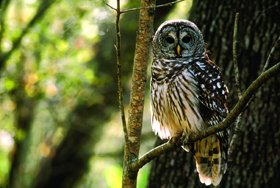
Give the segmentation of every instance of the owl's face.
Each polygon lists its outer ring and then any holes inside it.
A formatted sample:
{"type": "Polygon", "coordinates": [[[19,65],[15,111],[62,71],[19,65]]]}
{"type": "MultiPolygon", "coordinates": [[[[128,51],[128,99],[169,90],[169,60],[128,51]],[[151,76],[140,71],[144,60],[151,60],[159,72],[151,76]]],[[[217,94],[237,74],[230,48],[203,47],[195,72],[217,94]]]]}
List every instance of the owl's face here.
{"type": "Polygon", "coordinates": [[[163,23],[158,29],[155,34],[153,41],[154,56],[158,58],[168,58],[166,59],[175,58],[184,58],[198,56],[202,56],[205,50],[203,37],[200,31],[195,24],[189,21],[185,20],[174,20],[168,21],[163,23]]]}

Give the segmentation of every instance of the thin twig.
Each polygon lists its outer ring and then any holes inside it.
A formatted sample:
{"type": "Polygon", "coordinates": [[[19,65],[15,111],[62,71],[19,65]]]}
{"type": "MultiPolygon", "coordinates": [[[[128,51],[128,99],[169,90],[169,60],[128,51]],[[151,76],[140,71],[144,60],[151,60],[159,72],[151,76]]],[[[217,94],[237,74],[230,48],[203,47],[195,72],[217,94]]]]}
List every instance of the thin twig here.
{"type": "MultiPolygon", "coordinates": [[[[263,84],[265,84],[268,80],[274,76],[275,76],[280,73],[280,62],[278,62],[278,63],[261,74],[257,79],[253,81],[247,89],[246,89],[241,98],[237,103],[232,110],[227,116],[224,121],[215,126],[211,127],[206,130],[201,132],[199,135],[191,134],[188,141],[190,143],[192,143],[198,140],[205,138],[210,135],[214,134],[220,131],[227,129],[235,120],[238,116],[244,109],[251,98],[263,84]]],[[[138,160],[130,164],[130,169],[136,171],[152,160],[156,157],[168,151],[177,144],[170,142],[161,145],[153,149],[145,154],[138,160]]]]}
{"type": "Polygon", "coordinates": [[[279,41],[280,41],[280,35],[279,35],[276,41],[271,49],[271,50],[266,61],[262,71],[263,72],[268,68],[271,57],[275,50],[276,46],[277,46],[279,41]]]}
{"type": "Polygon", "coordinates": [[[239,14],[238,11],[235,15],[234,29],[233,34],[233,58],[234,72],[235,84],[237,91],[238,95],[238,99],[240,99],[242,95],[241,89],[240,86],[240,79],[238,67],[237,58],[237,39],[238,23],[238,18],[239,14]]]}
{"type": "MultiPolygon", "coordinates": [[[[120,11],[120,14],[126,13],[134,11],[138,11],[142,9],[158,8],[162,7],[171,6],[175,4],[186,0],[178,0],[171,2],[162,4],[160,5],[153,6],[141,7],[127,9],[120,11]]],[[[107,6],[116,11],[117,11],[117,9],[107,3],[103,0],[103,1],[107,6]]]]}
{"type": "Polygon", "coordinates": [[[103,0],[104,4],[115,11],[119,11],[118,10],[109,4],[104,0],[103,0]]]}
{"type": "MultiPolygon", "coordinates": [[[[238,23],[238,19],[239,13],[236,13],[235,16],[234,26],[233,35],[233,64],[234,70],[235,86],[237,91],[238,99],[239,100],[241,99],[242,95],[240,84],[240,77],[238,68],[237,57],[237,39],[238,23]]],[[[237,118],[234,127],[234,132],[232,138],[230,142],[228,152],[230,157],[232,153],[234,148],[235,148],[235,142],[236,144],[238,139],[238,135],[237,133],[239,129],[240,131],[240,126],[241,114],[243,113],[240,113],[237,118]]]]}
{"type": "Polygon", "coordinates": [[[160,5],[153,6],[143,7],[134,8],[128,9],[121,11],[121,13],[125,13],[134,11],[138,11],[142,9],[158,8],[162,7],[171,6],[177,3],[184,1],[185,0],[178,0],[171,2],[162,4],[160,5]]]}
{"type": "Polygon", "coordinates": [[[126,146],[128,146],[128,134],[126,122],[124,107],[123,98],[123,93],[121,75],[122,69],[120,60],[121,54],[120,47],[121,49],[121,42],[120,23],[120,11],[121,13],[120,6],[120,0],[117,0],[116,19],[115,25],[116,33],[116,43],[115,47],[116,53],[117,74],[118,90],[118,95],[119,107],[121,112],[121,116],[123,128],[124,135],[125,141],[126,146]]]}

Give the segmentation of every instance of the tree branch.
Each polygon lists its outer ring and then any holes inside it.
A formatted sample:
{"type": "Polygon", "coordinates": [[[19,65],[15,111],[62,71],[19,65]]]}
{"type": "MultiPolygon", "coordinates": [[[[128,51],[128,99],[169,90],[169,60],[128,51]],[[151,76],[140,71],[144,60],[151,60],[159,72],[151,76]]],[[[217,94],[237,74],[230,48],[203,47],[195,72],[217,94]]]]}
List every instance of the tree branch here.
{"type": "Polygon", "coordinates": [[[130,164],[129,167],[131,171],[135,171],[141,168],[146,164],[153,160],[155,158],[169,151],[174,148],[177,144],[178,143],[171,141],[173,140],[169,140],[169,141],[160,145],[155,148],[152,149],[145,154],[136,161],[130,164]]]}
{"type": "MultiPolygon", "coordinates": [[[[184,1],[186,0],[177,0],[172,2],[161,4],[162,5],[151,6],[143,7],[139,7],[127,9],[120,11],[120,14],[126,13],[134,11],[138,11],[142,9],[160,8],[162,7],[171,6],[180,2],[184,1]]],[[[103,0],[104,3],[110,8],[116,11],[117,11],[117,8],[115,8],[103,0]]]]}
{"type": "Polygon", "coordinates": [[[35,24],[44,16],[46,12],[50,7],[56,0],[44,0],[46,1],[42,1],[35,15],[34,16],[23,30],[19,36],[12,42],[12,48],[7,52],[6,52],[0,56],[0,70],[4,68],[5,64],[7,61],[11,56],[16,49],[20,46],[21,42],[24,37],[35,24]]]}
{"type": "MultiPolygon", "coordinates": [[[[238,102],[234,107],[231,112],[227,115],[226,119],[217,125],[209,128],[204,131],[202,131],[199,135],[191,134],[189,138],[188,142],[191,143],[223,130],[224,130],[230,126],[241,112],[243,111],[251,97],[256,93],[259,88],[271,78],[277,74],[280,73],[280,62],[278,62],[278,63],[261,74],[256,80],[252,82],[248,88],[247,88],[238,102]]],[[[171,142],[167,142],[153,149],[147,153],[138,160],[130,164],[129,168],[134,171],[139,169],[159,155],[164,153],[168,151],[176,145],[175,143],[171,142]]]]}
{"type": "Polygon", "coordinates": [[[171,2],[162,4],[160,5],[153,6],[141,7],[128,9],[121,11],[121,13],[125,13],[129,12],[136,11],[143,9],[159,8],[162,7],[171,6],[177,3],[184,1],[185,0],[178,0],[171,2]]]}
{"type": "Polygon", "coordinates": [[[279,41],[280,41],[280,35],[279,35],[276,41],[271,49],[271,50],[266,61],[264,66],[263,67],[262,73],[263,72],[268,68],[271,57],[275,50],[276,46],[277,46],[279,41]]]}
{"type": "MultiPolygon", "coordinates": [[[[132,85],[131,90],[129,111],[128,124],[128,147],[125,147],[124,153],[123,174],[123,187],[136,187],[138,168],[136,171],[132,171],[128,168],[131,161],[138,160],[139,151],[140,147],[140,140],[142,127],[143,117],[144,104],[145,92],[147,77],[147,70],[149,59],[150,48],[152,40],[153,31],[154,15],[154,8],[147,9],[141,9],[139,13],[139,26],[137,35],[136,40],[136,44],[134,60],[132,78],[132,85]]],[[[155,0],[141,0],[141,7],[155,7],[155,0]]]]}
{"type": "MultiPolygon", "coordinates": [[[[241,88],[240,83],[240,79],[238,67],[237,58],[237,39],[238,23],[238,19],[239,13],[236,13],[235,16],[234,28],[233,33],[233,65],[234,69],[235,87],[236,87],[238,100],[240,100],[242,96],[241,88]]],[[[229,155],[230,157],[232,153],[236,142],[238,138],[237,132],[240,128],[240,125],[241,113],[240,113],[237,118],[234,127],[234,133],[230,142],[228,150],[229,155]]]]}
{"type": "Polygon", "coordinates": [[[238,23],[238,19],[239,13],[236,13],[235,16],[234,28],[233,35],[233,59],[234,71],[235,85],[237,90],[238,98],[239,99],[241,98],[242,94],[240,84],[240,78],[238,69],[237,56],[237,39],[238,23]]]}
{"type": "MultiPolygon", "coordinates": [[[[105,0],[102,1],[105,3],[106,7],[107,6],[113,10],[116,11],[118,11],[117,8],[115,8],[106,2],[105,1],[105,0]]],[[[119,1],[117,1],[117,4],[118,4],[119,1]]],[[[119,5],[117,5],[117,6],[118,6],[119,5]]]]}
{"type": "MultiPolygon", "coordinates": [[[[117,4],[116,15],[115,30],[116,28],[116,43],[115,47],[116,51],[116,55],[117,73],[118,90],[118,94],[119,108],[121,112],[121,116],[123,128],[124,136],[126,146],[128,143],[128,134],[126,122],[124,107],[123,98],[123,93],[121,75],[122,69],[120,60],[121,54],[120,47],[121,49],[121,42],[120,23],[120,11],[121,13],[120,6],[120,0],[117,0],[117,4]]],[[[112,8],[111,6],[110,8],[112,8]]]]}

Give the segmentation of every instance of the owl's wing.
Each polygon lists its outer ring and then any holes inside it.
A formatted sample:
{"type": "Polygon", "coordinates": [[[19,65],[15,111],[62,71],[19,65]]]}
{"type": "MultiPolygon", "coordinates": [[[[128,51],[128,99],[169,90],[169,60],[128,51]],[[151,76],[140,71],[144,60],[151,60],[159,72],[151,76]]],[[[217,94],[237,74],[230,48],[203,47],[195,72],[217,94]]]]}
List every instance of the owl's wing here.
{"type": "MultiPolygon", "coordinates": [[[[226,101],[227,101],[228,90],[223,80],[221,73],[216,65],[212,62],[207,57],[199,60],[195,60],[190,63],[188,68],[196,82],[196,87],[198,91],[198,95],[199,107],[200,114],[203,120],[207,126],[212,126],[216,125],[222,121],[226,116],[228,112],[227,105],[226,101]]],[[[212,183],[217,185],[221,180],[222,174],[224,174],[226,170],[227,153],[228,143],[228,139],[229,135],[228,130],[224,130],[213,135],[198,141],[194,145],[194,157],[195,155],[197,169],[199,173],[200,180],[206,184],[212,183]],[[208,165],[210,161],[212,165],[210,169],[208,165]]]]}
{"type": "MultiPolygon", "coordinates": [[[[222,121],[226,116],[228,112],[227,104],[227,100],[228,90],[224,82],[220,71],[218,67],[207,57],[205,59],[195,60],[190,63],[188,68],[191,73],[196,80],[197,88],[200,94],[199,93],[198,99],[200,104],[199,107],[200,114],[207,126],[212,126],[216,125],[222,121]]],[[[227,129],[226,131],[218,132],[217,135],[222,141],[225,150],[228,144],[228,139],[229,133],[227,129]]]]}
{"type": "Polygon", "coordinates": [[[199,60],[192,61],[189,69],[193,76],[196,80],[197,88],[200,94],[199,93],[198,99],[200,103],[200,109],[202,117],[207,124],[211,126],[215,125],[221,121],[225,118],[228,112],[227,104],[227,100],[228,90],[223,80],[221,73],[216,65],[207,58],[199,60]]]}
{"type": "MultiPolygon", "coordinates": [[[[217,66],[206,56],[205,58],[193,61],[188,64],[190,65],[188,68],[191,73],[196,80],[197,88],[200,94],[199,94],[198,98],[200,105],[199,107],[200,113],[205,123],[209,126],[213,126],[217,124],[223,120],[226,116],[228,112],[227,103],[228,90],[223,80],[222,74],[217,66]]],[[[228,135],[227,131],[226,131],[216,133],[225,143],[227,143],[228,135]]]]}

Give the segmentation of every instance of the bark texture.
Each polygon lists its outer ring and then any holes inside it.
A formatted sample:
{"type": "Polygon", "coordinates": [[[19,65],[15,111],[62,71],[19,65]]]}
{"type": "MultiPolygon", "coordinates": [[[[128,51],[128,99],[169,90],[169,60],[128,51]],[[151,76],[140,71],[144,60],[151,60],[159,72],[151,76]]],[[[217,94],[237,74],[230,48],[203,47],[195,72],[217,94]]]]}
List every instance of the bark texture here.
{"type": "MultiPolygon", "coordinates": [[[[129,164],[130,162],[138,159],[139,152],[140,146],[140,139],[142,126],[144,105],[145,91],[146,84],[147,78],[147,68],[149,60],[149,54],[150,50],[149,47],[151,43],[152,39],[154,19],[154,11],[153,7],[148,9],[140,9],[139,16],[139,26],[137,35],[136,40],[136,46],[135,51],[133,71],[132,78],[132,86],[130,102],[128,122],[128,143],[126,143],[124,153],[123,176],[122,187],[136,187],[136,182],[138,170],[137,171],[133,171],[129,169],[129,164]]],[[[155,6],[155,0],[141,0],[141,7],[151,7],[155,6]]]]}
{"type": "MultiPolygon", "coordinates": [[[[207,48],[210,52],[210,56],[218,65],[225,76],[225,80],[230,90],[230,108],[237,102],[237,93],[233,83],[234,79],[234,75],[232,59],[232,41],[234,18],[235,13],[239,11],[239,26],[237,40],[238,44],[238,61],[242,91],[259,75],[266,61],[271,49],[275,44],[280,32],[279,22],[280,12],[280,3],[272,0],[261,0],[252,2],[239,0],[235,1],[228,1],[208,0],[204,1],[195,1],[189,19],[198,25],[204,35],[207,48]]],[[[235,131],[238,137],[237,141],[234,146],[232,155],[229,158],[228,170],[224,177],[219,187],[277,187],[279,183],[280,151],[280,130],[279,126],[280,116],[280,110],[279,103],[280,91],[279,89],[280,77],[278,76],[271,80],[257,92],[254,98],[244,111],[241,118],[241,125],[239,130],[235,131]]],[[[178,147],[156,159],[153,163],[149,181],[149,187],[204,187],[199,181],[192,155],[178,147]]],[[[280,45],[278,44],[269,62],[269,67],[280,61],[280,45]]]]}

